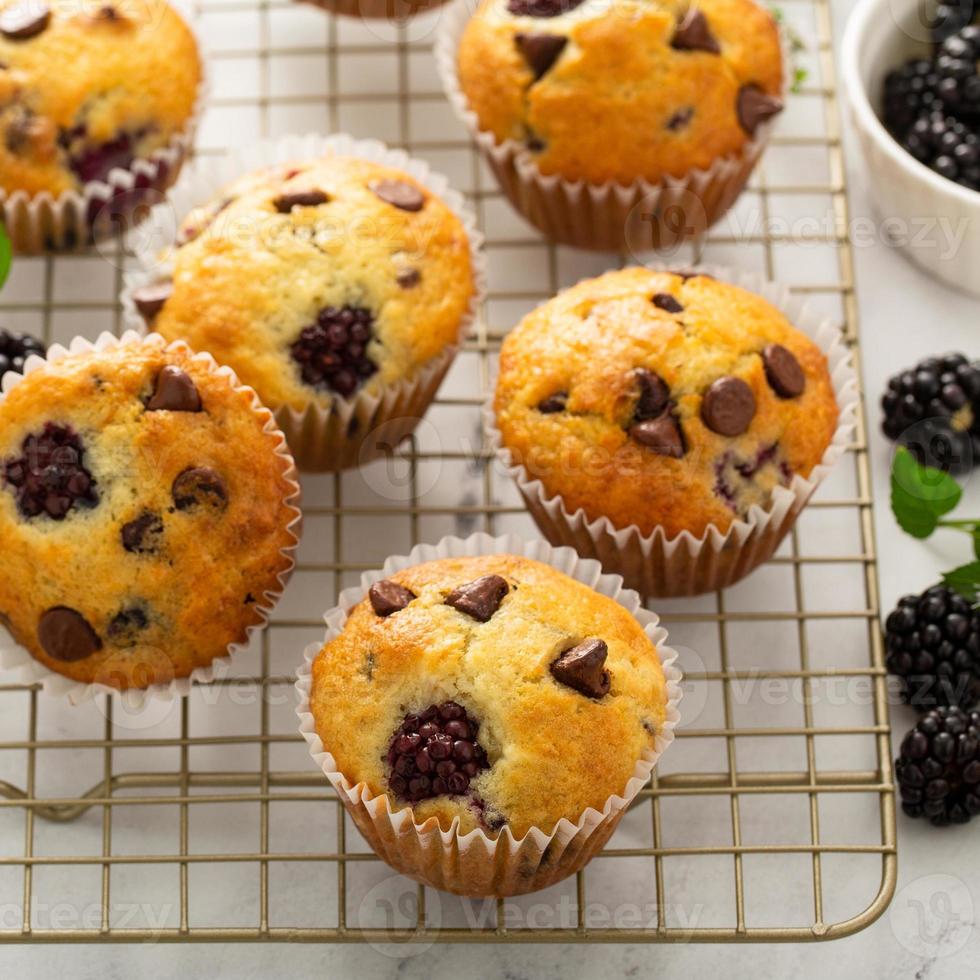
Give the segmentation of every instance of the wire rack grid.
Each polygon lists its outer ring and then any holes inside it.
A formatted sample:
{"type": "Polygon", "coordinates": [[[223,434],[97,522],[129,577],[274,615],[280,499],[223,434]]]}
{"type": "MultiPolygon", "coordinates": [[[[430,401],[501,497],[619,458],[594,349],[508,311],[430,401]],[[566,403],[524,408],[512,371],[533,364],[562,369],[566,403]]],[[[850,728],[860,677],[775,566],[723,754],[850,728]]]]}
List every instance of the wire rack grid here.
{"type": "MultiPolygon", "coordinates": [[[[581,874],[542,893],[506,901],[466,902],[397,877],[367,849],[296,735],[292,682],[301,650],[321,635],[321,615],[340,590],[388,556],[450,532],[536,533],[507,477],[491,463],[481,444],[479,409],[503,331],[559,288],[631,257],[587,255],[547,245],[513,215],[446,105],[436,80],[430,48],[438,12],[399,26],[338,19],[288,0],[204,0],[190,12],[211,52],[213,98],[199,139],[199,153],[217,153],[260,137],[321,130],[376,136],[426,158],[468,195],[487,237],[492,280],[485,313],[416,437],[397,456],[353,473],[304,480],[306,530],[296,574],[267,631],[236,661],[229,675],[179,701],[136,716],[105,700],[72,709],[28,685],[0,684],[0,942],[250,940],[413,942],[454,941],[807,941],[845,936],[869,925],[887,907],[896,878],[894,811],[868,462],[862,421],[855,443],[772,563],[726,593],[658,605],[687,674],[684,727],[605,852],[581,874]]],[[[858,337],[828,0],[783,0],[782,16],[806,42],[807,84],[792,99],[767,158],[731,215],[684,258],[750,267],[787,283],[843,323],[852,344],[858,337]]],[[[121,326],[117,298],[128,256],[118,247],[78,256],[19,260],[0,304],[4,322],[56,341],[121,326]]]]}

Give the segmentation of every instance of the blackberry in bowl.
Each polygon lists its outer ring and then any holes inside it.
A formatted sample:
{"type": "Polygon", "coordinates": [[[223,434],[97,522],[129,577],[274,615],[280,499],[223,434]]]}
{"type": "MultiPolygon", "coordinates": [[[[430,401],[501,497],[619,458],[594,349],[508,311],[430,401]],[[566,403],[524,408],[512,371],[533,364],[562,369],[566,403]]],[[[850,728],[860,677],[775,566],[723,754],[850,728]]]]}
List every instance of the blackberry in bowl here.
{"type": "Polygon", "coordinates": [[[46,352],[46,348],[43,342],[34,337],[27,334],[14,332],[6,329],[0,329],[0,386],[6,373],[22,373],[26,359],[33,354],[43,357],[46,352]]]}

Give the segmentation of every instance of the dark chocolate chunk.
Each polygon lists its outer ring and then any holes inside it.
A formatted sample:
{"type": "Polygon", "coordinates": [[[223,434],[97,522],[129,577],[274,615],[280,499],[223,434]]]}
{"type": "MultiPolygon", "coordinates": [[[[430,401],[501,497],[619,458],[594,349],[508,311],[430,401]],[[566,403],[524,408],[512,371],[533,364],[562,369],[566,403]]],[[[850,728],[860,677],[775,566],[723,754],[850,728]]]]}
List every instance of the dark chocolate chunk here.
{"type": "Polygon", "coordinates": [[[742,379],[728,376],[717,380],[709,387],[702,402],[701,415],[706,427],[723,436],[736,436],[746,431],[755,414],[756,406],[754,395],[749,385],[742,379]]]}
{"type": "Polygon", "coordinates": [[[509,591],[509,585],[500,575],[486,575],[456,589],[447,596],[445,603],[481,622],[487,622],[498,609],[504,597],[509,591]]]}
{"type": "Polygon", "coordinates": [[[299,189],[285,192],[274,199],[273,203],[278,213],[289,214],[294,207],[313,207],[327,203],[330,199],[326,193],[318,189],[299,189]]]}
{"type": "Polygon", "coordinates": [[[0,33],[12,40],[24,40],[29,39],[44,31],[50,21],[51,11],[47,5],[33,0],[25,0],[0,12],[0,33]]]}
{"type": "Polygon", "coordinates": [[[567,43],[567,38],[562,36],[543,33],[535,34],[517,33],[515,37],[515,43],[522,56],[532,70],[535,80],[540,79],[553,65],[564,49],[567,43]]]}
{"type": "Polygon", "coordinates": [[[549,18],[559,16],[579,6],[585,0],[508,0],[507,10],[515,16],[527,16],[539,18],[549,18]]]}
{"type": "Polygon", "coordinates": [[[159,371],[154,392],[146,404],[147,411],[158,411],[162,410],[193,413],[200,412],[202,407],[199,393],[192,379],[182,370],[172,365],[167,365],[159,371]]]}
{"type": "Polygon", "coordinates": [[[572,688],[585,696],[595,699],[601,698],[610,690],[610,674],[603,668],[609,652],[606,643],[600,639],[592,638],[584,641],[560,655],[550,666],[550,672],[559,683],[572,688]]]}
{"type": "Polygon", "coordinates": [[[409,289],[417,286],[421,279],[421,274],[419,270],[414,268],[402,270],[398,273],[396,279],[398,285],[403,289],[409,289]]]}
{"type": "Polygon", "coordinates": [[[184,470],[175,478],[172,488],[172,497],[177,511],[189,511],[201,506],[218,511],[223,510],[227,507],[228,499],[227,489],[223,480],[213,469],[205,467],[197,467],[184,470]]]}
{"type": "Polygon", "coordinates": [[[760,124],[781,112],[784,104],[780,98],[766,94],[758,85],[750,84],[744,86],[739,90],[736,107],[739,121],[743,129],[748,135],[752,136],[760,124]]]}
{"type": "Polygon", "coordinates": [[[654,305],[663,310],[670,313],[683,313],[684,307],[675,297],[668,293],[657,293],[651,298],[654,305]]]}
{"type": "Polygon", "coordinates": [[[666,128],[672,132],[677,132],[685,128],[691,121],[694,115],[694,108],[689,106],[677,110],[668,118],[665,124],[666,128]]]}
{"type": "Polygon", "coordinates": [[[417,596],[408,589],[388,579],[374,583],[369,589],[369,598],[375,613],[380,617],[384,618],[407,607],[417,596]]]}
{"type": "Polygon", "coordinates": [[[369,187],[376,196],[387,203],[404,211],[415,212],[419,211],[423,208],[425,201],[422,191],[414,185],[398,180],[385,179],[370,182],[369,187]]]}
{"type": "Polygon", "coordinates": [[[568,396],[567,392],[558,392],[547,397],[540,402],[537,407],[539,412],[546,414],[554,414],[564,411],[566,407],[568,396]]]}
{"type": "Polygon", "coordinates": [[[667,407],[670,397],[670,390],[665,381],[656,373],[647,369],[641,368],[636,370],[634,374],[639,386],[639,396],[633,417],[636,422],[657,418],[667,407]]]}
{"type": "Polygon", "coordinates": [[[670,44],[675,50],[702,51],[716,54],[720,54],[720,45],[711,30],[706,17],[703,12],[695,7],[689,7],[679,22],[670,44]]]}
{"type": "Polygon", "coordinates": [[[56,606],[43,613],[39,621],[37,634],[39,643],[46,653],[54,659],[65,662],[72,662],[84,659],[101,649],[102,642],[88,621],[78,611],[64,606],[56,606]]]}
{"type": "Polygon", "coordinates": [[[152,321],[159,313],[173,292],[173,283],[169,279],[137,288],[132,295],[134,305],[142,317],[148,322],[152,321]]]}
{"type": "Polygon", "coordinates": [[[121,537],[123,546],[126,551],[139,554],[152,553],[158,550],[163,531],[163,522],[161,516],[145,510],[140,516],[122,526],[121,531],[121,537]]]}
{"type": "Polygon", "coordinates": [[[766,376],[771,387],[781,398],[790,399],[800,396],[805,389],[806,379],[798,360],[792,352],[779,344],[770,344],[763,351],[763,359],[766,376]]]}
{"type": "Polygon", "coordinates": [[[630,428],[629,433],[632,438],[645,447],[659,454],[681,459],[685,453],[685,444],[679,423],[670,412],[664,412],[660,417],[636,423],[630,428]]]}
{"type": "Polygon", "coordinates": [[[121,610],[110,622],[106,631],[108,639],[115,645],[121,647],[132,647],[139,641],[139,634],[149,626],[149,620],[142,606],[131,606],[121,610]]]}

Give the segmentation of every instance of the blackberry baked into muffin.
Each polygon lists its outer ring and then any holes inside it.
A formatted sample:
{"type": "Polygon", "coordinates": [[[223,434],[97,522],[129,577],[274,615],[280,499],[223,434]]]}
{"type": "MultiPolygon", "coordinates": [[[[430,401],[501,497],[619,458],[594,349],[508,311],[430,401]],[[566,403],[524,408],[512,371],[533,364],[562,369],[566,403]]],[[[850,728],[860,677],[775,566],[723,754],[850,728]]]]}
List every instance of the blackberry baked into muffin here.
{"type": "Polygon", "coordinates": [[[182,345],[166,348],[158,339],[72,353],[32,370],[0,399],[0,618],[17,642],[46,667],[82,683],[99,683],[122,689],[170,682],[227,654],[229,645],[246,640],[248,628],[261,623],[293,562],[288,552],[295,546],[292,465],[268,412],[256,405],[253,393],[182,345]]]}
{"type": "Polygon", "coordinates": [[[534,827],[548,835],[562,817],[574,824],[589,806],[601,812],[610,796],[622,794],[643,754],[653,748],[667,716],[667,685],[657,649],[640,624],[622,605],[542,563],[515,554],[441,559],[404,569],[371,586],[368,596],[352,609],[341,632],[326,643],[313,662],[309,702],[317,733],[348,783],[365,785],[367,796],[386,796],[392,812],[411,806],[416,825],[434,817],[445,832],[458,818],[461,835],[477,828],[496,838],[506,826],[517,840],[534,827]]]}
{"type": "Polygon", "coordinates": [[[460,37],[457,59],[458,85],[481,130],[497,140],[519,143],[543,175],[556,174],[569,181],[632,183],[640,179],[655,183],[668,176],[679,177],[742,150],[762,124],[780,111],[783,71],[778,30],[770,13],[751,0],[621,0],[612,6],[593,0],[484,0],[460,37]]]}
{"type": "MultiPolygon", "coordinates": [[[[0,0],[0,187],[8,196],[18,190],[32,196],[45,192],[55,198],[67,191],[80,191],[92,181],[106,181],[112,168],[130,169],[135,160],[148,158],[183,133],[192,117],[201,77],[201,63],[194,36],[179,15],[165,3],[149,6],[122,0],[101,4],[51,4],[36,0],[0,0]]],[[[177,173],[167,173],[169,183],[177,173]]]]}
{"type": "Polygon", "coordinates": [[[589,521],[605,516],[616,529],[636,527],[643,536],[660,529],[668,539],[686,531],[698,539],[711,527],[725,532],[735,520],[748,518],[753,507],[768,508],[776,487],[789,487],[795,476],[807,477],[821,461],[836,432],[839,410],[825,354],[777,309],[760,296],[702,274],[662,272],[631,267],[578,283],[530,313],[503,343],[494,406],[501,445],[515,465],[523,466],[531,480],[540,480],[546,497],[559,497],[568,516],[582,510],[589,521]]]}

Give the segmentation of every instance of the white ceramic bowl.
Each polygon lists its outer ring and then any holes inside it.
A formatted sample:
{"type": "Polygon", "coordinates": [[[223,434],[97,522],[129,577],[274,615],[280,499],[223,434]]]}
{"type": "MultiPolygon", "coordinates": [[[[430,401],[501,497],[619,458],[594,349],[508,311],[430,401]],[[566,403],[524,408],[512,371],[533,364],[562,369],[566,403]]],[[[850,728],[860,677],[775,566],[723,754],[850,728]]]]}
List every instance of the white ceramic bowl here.
{"type": "Polygon", "coordinates": [[[861,0],[852,14],[844,36],[841,59],[843,89],[849,103],[853,122],[870,174],[870,184],[883,235],[899,246],[920,266],[952,286],[980,295],[980,193],[950,182],[913,158],[890,136],[878,116],[883,81],[888,71],[912,57],[926,57],[930,48],[922,0],[861,0]]]}

